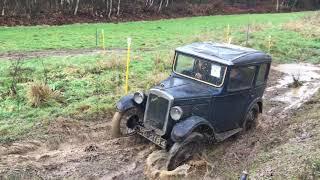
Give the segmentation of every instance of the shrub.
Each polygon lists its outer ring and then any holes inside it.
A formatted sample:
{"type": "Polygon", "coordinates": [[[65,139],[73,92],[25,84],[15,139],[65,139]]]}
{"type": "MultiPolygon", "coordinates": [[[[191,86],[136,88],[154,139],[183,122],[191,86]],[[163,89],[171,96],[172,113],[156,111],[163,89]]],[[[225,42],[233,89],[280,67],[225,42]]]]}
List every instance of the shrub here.
{"type": "Polygon", "coordinates": [[[61,102],[61,95],[59,91],[53,90],[47,85],[42,83],[34,83],[32,84],[31,84],[29,89],[28,90],[27,94],[27,98],[30,104],[34,107],[38,107],[45,104],[49,105],[50,104],[53,102],[61,102]]]}

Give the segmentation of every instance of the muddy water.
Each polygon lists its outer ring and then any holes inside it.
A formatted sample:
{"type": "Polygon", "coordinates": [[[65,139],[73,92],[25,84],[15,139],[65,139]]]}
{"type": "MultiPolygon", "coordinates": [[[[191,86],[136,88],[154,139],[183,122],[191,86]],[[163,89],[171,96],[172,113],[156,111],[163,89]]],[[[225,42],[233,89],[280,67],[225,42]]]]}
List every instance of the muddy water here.
{"type": "Polygon", "coordinates": [[[281,91],[281,90],[285,89],[285,92],[281,93],[275,97],[271,98],[271,101],[277,101],[285,103],[285,107],[284,107],[283,111],[286,111],[290,109],[300,107],[303,103],[307,101],[319,90],[320,86],[320,67],[312,64],[300,63],[302,64],[282,64],[274,67],[274,69],[281,72],[286,75],[280,79],[277,85],[267,88],[267,91],[273,91],[277,90],[281,91]],[[293,88],[288,88],[293,82],[295,78],[303,84],[299,87],[293,88]]]}

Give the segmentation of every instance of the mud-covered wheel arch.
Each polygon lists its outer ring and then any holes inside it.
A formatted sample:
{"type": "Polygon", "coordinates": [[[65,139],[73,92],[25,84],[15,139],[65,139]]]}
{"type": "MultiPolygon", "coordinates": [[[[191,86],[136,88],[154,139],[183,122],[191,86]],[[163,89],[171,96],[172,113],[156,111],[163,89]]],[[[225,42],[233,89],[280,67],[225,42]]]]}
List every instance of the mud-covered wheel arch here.
{"type": "Polygon", "coordinates": [[[243,125],[243,130],[246,131],[247,131],[255,127],[258,119],[259,117],[260,109],[258,104],[255,104],[254,106],[250,108],[250,109],[247,113],[245,117],[245,119],[243,125]]]}
{"type": "Polygon", "coordinates": [[[193,132],[183,141],[174,143],[169,152],[169,157],[167,163],[167,169],[170,171],[175,169],[179,166],[185,163],[190,160],[194,156],[198,154],[200,155],[202,152],[204,148],[205,136],[198,132],[193,132]]]}
{"type": "Polygon", "coordinates": [[[128,109],[127,111],[123,112],[115,112],[115,113],[112,120],[112,136],[118,138],[116,137],[126,136],[133,133],[136,125],[143,120],[143,113],[141,109],[135,107],[135,108],[128,109]],[[132,132],[128,132],[128,127],[131,131],[132,132]]]}

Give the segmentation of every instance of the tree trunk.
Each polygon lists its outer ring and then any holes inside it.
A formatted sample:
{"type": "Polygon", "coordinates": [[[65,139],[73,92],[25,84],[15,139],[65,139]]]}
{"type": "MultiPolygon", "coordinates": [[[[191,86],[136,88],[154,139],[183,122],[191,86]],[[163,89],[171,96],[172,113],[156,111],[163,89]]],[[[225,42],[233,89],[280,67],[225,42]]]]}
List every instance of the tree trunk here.
{"type": "Polygon", "coordinates": [[[279,9],[279,0],[277,0],[276,3],[276,10],[278,13],[279,9]]]}
{"type": "Polygon", "coordinates": [[[3,1],[3,6],[1,14],[1,16],[5,16],[5,10],[6,4],[6,0],[3,1]]]}
{"type": "Polygon", "coordinates": [[[117,16],[121,15],[120,14],[120,6],[121,0],[118,0],[117,12],[117,16]]]}
{"type": "Polygon", "coordinates": [[[112,0],[110,0],[109,7],[109,11],[108,16],[109,20],[111,18],[112,10],[113,7],[112,6],[113,3],[112,0]]]}
{"type": "Polygon", "coordinates": [[[158,12],[160,12],[162,8],[163,0],[161,0],[159,5],[158,12]]]}
{"type": "Polygon", "coordinates": [[[74,15],[77,15],[79,5],[79,1],[81,0],[77,0],[76,3],[75,10],[74,11],[74,15]]]}

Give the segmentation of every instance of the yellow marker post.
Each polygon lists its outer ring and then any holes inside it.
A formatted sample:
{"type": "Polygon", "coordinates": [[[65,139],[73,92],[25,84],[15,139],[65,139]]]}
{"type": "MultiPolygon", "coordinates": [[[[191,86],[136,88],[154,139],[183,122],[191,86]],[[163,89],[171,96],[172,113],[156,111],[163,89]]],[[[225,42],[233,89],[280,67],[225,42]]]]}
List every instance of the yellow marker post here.
{"type": "Polygon", "coordinates": [[[127,51],[127,55],[126,70],[126,74],[125,89],[125,93],[128,94],[128,86],[129,72],[130,58],[131,42],[131,38],[128,38],[127,41],[127,46],[128,44],[127,51]]]}
{"type": "Polygon", "coordinates": [[[224,39],[226,43],[229,43],[230,39],[230,34],[231,36],[230,30],[230,26],[228,23],[228,25],[224,32],[225,32],[225,37],[224,38],[226,39],[224,39]]]}
{"type": "Polygon", "coordinates": [[[272,42],[272,36],[270,35],[268,39],[268,52],[270,53],[271,52],[272,42]]]}
{"type": "Polygon", "coordinates": [[[105,53],[105,36],[103,28],[101,31],[102,39],[102,45],[103,53],[105,53]]]}

